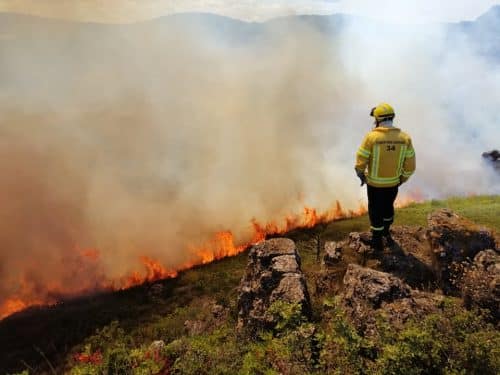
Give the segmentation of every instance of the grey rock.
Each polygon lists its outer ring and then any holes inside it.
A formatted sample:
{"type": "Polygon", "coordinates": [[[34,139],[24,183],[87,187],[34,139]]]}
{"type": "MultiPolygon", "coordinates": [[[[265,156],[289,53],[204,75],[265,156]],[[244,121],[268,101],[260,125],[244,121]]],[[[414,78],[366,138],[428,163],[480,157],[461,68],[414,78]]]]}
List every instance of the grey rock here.
{"type": "Polygon", "coordinates": [[[366,336],[374,336],[378,334],[376,322],[378,314],[382,313],[392,326],[401,328],[408,319],[422,316],[436,311],[442,299],[441,296],[412,290],[409,286],[400,279],[390,274],[352,264],[350,264],[344,277],[344,290],[340,295],[342,308],[347,312],[355,327],[366,336]]]}
{"type": "Polygon", "coordinates": [[[272,303],[278,301],[284,301],[290,303],[301,303],[309,298],[306,293],[307,289],[303,275],[296,273],[290,273],[285,275],[280,281],[279,285],[272,291],[269,301],[272,303]]]}
{"type": "Polygon", "coordinates": [[[489,152],[484,152],[482,155],[482,157],[488,159],[492,161],[495,161],[500,160],[500,152],[497,150],[493,150],[489,152]]]}
{"type": "Polygon", "coordinates": [[[390,273],[402,279],[413,288],[435,289],[437,286],[436,277],[436,273],[434,269],[433,257],[426,236],[426,228],[421,227],[399,226],[392,227],[392,237],[395,242],[387,252],[380,259],[380,265],[381,271],[390,273]]]}
{"type": "Polygon", "coordinates": [[[500,152],[497,150],[493,150],[489,152],[484,152],[482,155],[483,158],[486,159],[496,172],[500,173],[500,152]]]}
{"type": "Polygon", "coordinates": [[[411,293],[411,288],[400,279],[389,274],[371,269],[362,267],[354,264],[350,264],[347,269],[344,279],[344,300],[350,304],[355,305],[362,301],[371,305],[372,307],[377,308],[381,306],[382,302],[390,302],[394,300],[409,297],[411,293]]]}
{"type": "Polygon", "coordinates": [[[278,256],[273,258],[271,262],[271,268],[273,272],[282,273],[280,274],[289,273],[298,273],[300,270],[297,260],[296,256],[292,255],[284,255],[278,256]]]}
{"type": "Polygon", "coordinates": [[[275,238],[263,242],[252,247],[249,252],[249,261],[247,265],[246,272],[240,283],[238,301],[238,329],[244,328],[251,332],[274,327],[275,323],[271,314],[266,313],[270,306],[277,301],[300,304],[304,315],[309,318],[311,311],[310,300],[305,279],[300,267],[300,258],[293,241],[285,238],[275,238]]]}
{"type": "Polygon", "coordinates": [[[357,233],[359,232],[353,232],[349,234],[348,242],[348,246],[355,251],[361,254],[368,253],[372,251],[370,243],[371,241],[371,234],[367,232],[357,233]]]}
{"type": "Polygon", "coordinates": [[[325,243],[324,250],[325,254],[323,258],[323,261],[325,265],[335,265],[339,263],[342,259],[342,243],[334,242],[335,241],[330,241],[325,243]]]}
{"type": "Polygon", "coordinates": [[[462,294],[466,308],[478,307],[489,310],[492,318],[495,323],[500,322],[500,255],[496,250],[488,249],[477,254],[471,267],[466,270],[464,274],[462,286],[462,294]]]}
{"type": "Polygon", "coordinates": [[[483,250],[497,248],[496,240],[492,232],[469,221],[461,217],[449,209],[440,209],[430,214],[428,218],[428,225],[427,236],[433,257],[433,262],[436,274],[441,287],[446,294],[459,295],[459,287],[465,269],[469,266],[476,255],[483,250]]]}

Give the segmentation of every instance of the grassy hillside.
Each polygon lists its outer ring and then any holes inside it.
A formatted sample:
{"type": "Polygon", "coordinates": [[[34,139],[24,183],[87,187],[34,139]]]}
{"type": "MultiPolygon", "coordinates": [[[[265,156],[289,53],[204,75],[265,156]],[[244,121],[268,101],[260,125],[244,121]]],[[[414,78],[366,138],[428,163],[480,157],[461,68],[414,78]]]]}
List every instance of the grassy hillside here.
{"type": "MultiPolygon", "coordinates": [[[[500,355],[490,358],[491,353],[499,354],[500,340],[498,330],[479,319],[477,315],[459,311],[452,300],[442,316],[430,319],[445,320],[445,328],[437,333],[436,321],[427,321],[408,326],[405,337],[410,340],[406,349],[396,345],[402,338],[393,333],[375,343],[358,336],[335,308],[334,296],[313,296],[315,321],[307,324],[298,319],[292,308],[280,311],[284,322],[275,336],[265,336],[257,341],[238,336],[234,328],[236,319],[237,287],[245,269],[248,255],[244,254],[183,272],[177,279],[158,282],[164,289],[153,292],[149,284],[121,292],[88,297],[50,308],[34,309],[13,316],[0,322],[0,373],[25,370],[29,373],[120,374],[155,374],[163,368],[163,373],[215,373],[274,374],[280,371],[279,364],[292,367],[282,371],[290,373],[320,373],[326,370],[322,361],[332,361],[337,368],[351,369],[353,373],[360,373],[355,368],[366,368],[365,362],[374,348],[385,348],[380,353],[381,363],[373,362],[374,372],[394,366],[391,355],[401,356],[405,349],[411,350],[424,357],[422,366],[439,362],[440,355],[425,357],[429,350],[445,351],[452,346],[460,352],[449,354],[456,361],[454,369],[461,368],[464,357],[496,368],[500,355]],[[291,363],[290,358],[301,352],[300,343],[312,339],[321,341],[335,359],[324,358],[326,351],[313,362],[304,359],[291,363]],[[168,346],[158,351],[149,348],[154,340],[163,340],[168,346]],[[441,335],[436,341],[437,349],[416,332],[432,336],[441,335]],[[301,330],[317,332],[302,339],[296,335],[301,330]],[[220,314],[214,314],[213,309],[215,303],[224,309],[220,314]],[[462,338],[455,338],[452,334],[460,326],[462,338]],[[323,332],[336,332],[336,342],[323,332]],[[486,357],[481,361],[478,353],[486,357]]],[[[448,207],[475,222],[500,232],[500,196],[480,196],[425,202],[397,210],[396,225],[425,225],[427,215],[437,208],[448,207]]],[[[351,231],[366,231],[369,226],[367,215],[358,218],[334,222],[310,229],[291,232],[287,236],[295,240],[302,259],[303,269],[309,282],[320,267],[316,259],[317,241],[318,235],[323,240],[341,240],[351,231]]]]}

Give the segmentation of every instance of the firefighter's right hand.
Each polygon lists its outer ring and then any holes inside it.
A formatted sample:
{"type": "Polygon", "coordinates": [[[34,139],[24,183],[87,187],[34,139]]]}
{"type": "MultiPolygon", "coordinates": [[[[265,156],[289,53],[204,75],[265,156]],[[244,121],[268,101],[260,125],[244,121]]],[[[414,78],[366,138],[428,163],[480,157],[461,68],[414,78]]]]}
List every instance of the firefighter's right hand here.
{"type": "Polygon", "coordinates": [[[361,188],[366,182],[366,177],[364,173],[365,172],[356,171],[357,175],[359,178],[361,182],[361,188]]]}
{"type": "Polygon", "coordinates": [[[365,185],[366,181],[366,177],[363,175],[364,176],[360,177],[361,183],[360,185],[361,187],[365,185]]]}

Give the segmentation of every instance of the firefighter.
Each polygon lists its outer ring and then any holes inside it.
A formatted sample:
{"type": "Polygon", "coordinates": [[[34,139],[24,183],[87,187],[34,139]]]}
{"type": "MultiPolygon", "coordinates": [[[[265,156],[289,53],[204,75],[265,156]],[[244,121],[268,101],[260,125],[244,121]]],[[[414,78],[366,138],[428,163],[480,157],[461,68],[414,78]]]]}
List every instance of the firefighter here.
{"type": "Polygon", "coordinates": [[[390,227],[394,220],[394,202],[397,195],[399,186],[408,180],[415,170],[416,163],[415,158],[415,153],[410,136],[393,125],[395,113],[392,107],[385,102],[372,109],[370,114],[374,119],[375,128],[367,134],[357,152],[355,170],[361,181],[361,186],[367,183],[368,208],[372,234],[371,247],[376,252],[383,252],[383,238],[386,238],[387,245],[392,246],[394,242],[391,236],[390,227]]]}

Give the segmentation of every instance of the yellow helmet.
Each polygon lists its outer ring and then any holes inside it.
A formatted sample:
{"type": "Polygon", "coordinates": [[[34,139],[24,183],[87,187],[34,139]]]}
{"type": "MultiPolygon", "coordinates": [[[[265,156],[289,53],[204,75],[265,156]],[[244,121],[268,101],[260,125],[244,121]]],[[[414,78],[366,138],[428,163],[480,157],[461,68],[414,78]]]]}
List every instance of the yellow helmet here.
{"type": "Polygon", "coordinates": [[[376,121],[378,122],[383,121],[388,119],[392,119],[395,117],[395,113],[393,107],[386,103],[382,103],[375,107],[371,110],[370,116],[375,117],[376,121]]]}

